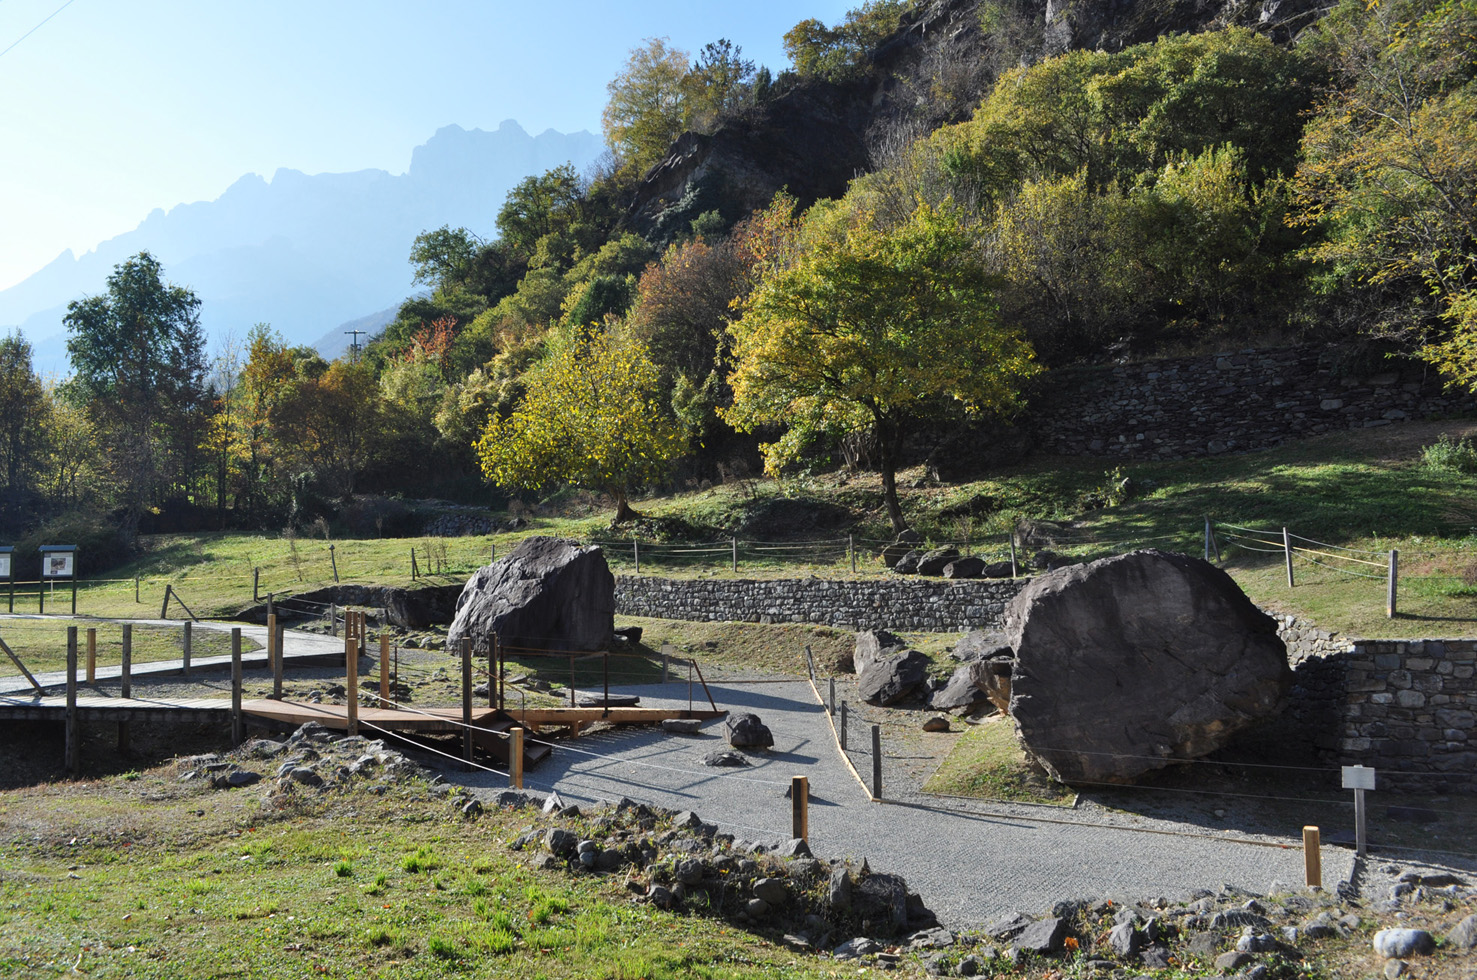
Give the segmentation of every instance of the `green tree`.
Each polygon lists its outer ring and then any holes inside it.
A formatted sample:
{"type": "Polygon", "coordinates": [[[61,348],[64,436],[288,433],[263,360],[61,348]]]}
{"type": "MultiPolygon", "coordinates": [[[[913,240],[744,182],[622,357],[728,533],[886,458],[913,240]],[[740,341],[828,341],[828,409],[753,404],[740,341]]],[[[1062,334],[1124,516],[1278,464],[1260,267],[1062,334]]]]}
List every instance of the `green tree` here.
{"type": "Polygon", "coordinates": [[[74,372],[72,386],[94,416],[111,449],[109,456],[124,492],[123,504],[132,527],[145,508],[164,499],[171,491],[188,491],[207,423],[204,341],[198,318],[199,301],[189,289],[164,282],[162,266],[145,251],[117,266],[107,281],[107,294],[71,302],[64,320],[69,332],[67,346],[74,372]]]}
{"type": "Polygon", "coordinates": [[[673,460],[685,452],[686,436],[663,409],[658,373],[640,343],[601,332],[591,336],[573,330],[552,340],[550,353],[528,374],[528,391],[520,407],[507,417],[491,419],[476,446],[484,477],[509,489],[535,489],[557,482],[605,492],[616,501],[616,524],[635,518],[628,499],[637,488],[664,475],[673,460]]]}
{"type": "Polygon", "coordinates": [[[913,6],[910,0],[867,0],[861,6],[849,10],[841,24],[830,28],[822,21],[812,18],[802,21],[784,35],[783,46],[795,70],[801,77],[819,77],[838,82],[864,75],[868,68],[867,57],[880,42],[898,29],[901,16],[913,6]]]}
{"type": "Polygon", "coordinates": [[[723,38],[705,45],[684,80],[689,105],[687,126],[697,132],[710,132],[724,120],[738,114],[752,101],[755,76],[754,61],[742,58],[742,48],[723,38]]]}
{"type": "Polygon", "coordinates": [[[472,274],[480,252],[487,244],[463,227],[452,229],[447,225],[432,231],[422,231],[413,241],[409,262],[416,268],[412,282],[431,286],[434,290],[464,284],[472,274]]]}
{"type": "Polygon", "coordinates": [[[1324,234],[1308,252],[1324,271],[1324,283],[1332,289],[1348,289],[1372,298],[1380,308],[1375,329],[1432,338],[1425,355],[1448,369],[1459,369],[1464,348],[1476,360],[1470,344],[1471,294],[1477,283],[1477,58],[1477,3],[1472,0],[1388,0],[1367,4],[1350,0],[1339,5],[1308,40],[1308,47],[1331,64],[1337,82],[1304,132],[1302,162],[1293,188],[1296,219],[1324,234]],[[1455,331],[1443,341],[1443,328],[1455,331]]]}
{"type": "Polygon", "coordinates": [[[766,273],[745,304],[743,317],[729,328],[734,343],[733,405],[719,413],[743,432],[770,425],[786,427],[780,439],[763,447],[771,471],[796,458],[813,436],[866,433],[874,439],[888,515],[897,531],[907,527],[897,496],[895,476],[908,427],[946,402],[972,413],[1008,411],[1018,404],[1022,383],[1036,371],[1031,349],[1017,329],[1002,324],[995,314],[994,286],[976,258],[974,243],[954,209],[920,206],[906,225],[880,231],[864,215],[850,216],[838,207],[819,205],[806,216],[808,248],[792,266],[766,273]]]}
{"type": "Polygon", "coordinates": [[[7,489],[14,490],[32,487],[31,479],[39,463],[45,437],[44,425],[49,409],[49,401],[45,389],[33,370],[31,345],[18,332],[0,339],[0,467],[3,471],[7,489]]]}
{"type": "Polygon", "coordinates": [[[643,173],[664,156],[671,143],[687,128],[689,107],[684,81],[688,72],[688,54],[670,46],[666,38],[649,38],[632,51],[624,68],[607,86],[608,100],[602,116],[602,125],[607,146],[629,167],[643,173]]]}
{"type": "Polygon", "coordinates": [[[526,256],[533,256],[541,239],[551,234],[569,231],[584,218],[584,186],[572,164],[565,164],[538,175],[528,176],[510,190],[497,216],[497,225],[503,244],[526,256]]]}

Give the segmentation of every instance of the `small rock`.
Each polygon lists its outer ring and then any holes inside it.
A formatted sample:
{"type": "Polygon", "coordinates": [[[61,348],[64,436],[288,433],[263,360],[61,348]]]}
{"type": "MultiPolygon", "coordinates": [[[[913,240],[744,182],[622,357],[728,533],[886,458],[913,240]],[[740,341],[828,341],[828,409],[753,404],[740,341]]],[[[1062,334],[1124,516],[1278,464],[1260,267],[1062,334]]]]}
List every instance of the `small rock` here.
{"type": "Polygon", "coordinates": [[[770,908],[770,904],[763,899],[755,897],[748,900],[745,905],[745,911],[751,916],[755,918],[761,917],[767,914],[770,908]]]}
{"type": "Polygon", "coordinates": [[[1243,967],[1255,962],[1255,958],[1248,953],[1240,951],[1228,951],[1217,956],[1214,962],[1215,967],[1223,973],[1229,973],[1239,971],[1243,967]]]}
{"type": "Polygon", "coordinates": [[[744,747],[766,748],[774,745],[773,735],[756,714],[748,713],[739,713],[728,717],[725,723],[729,744],[735,748],[744,747]]]}
{"type": "Polygon", "coordinates": [[[1141,950],[1146,938],[1136,929],[1132,920],[1115,926],[1109,932],[1108,942],[1110,947],[1117,956],[1128,959],[1141,950]]]}
{"type": "Polygon", "coordinates": [[[1155,945],[1141,952],[1141,960],[1145,966],[1151,969],[1169,969],[1171,954],[1167,947],[1155,945]]]}
{"type": "Polygon", "coordinates": [[[788,887],[783,879],[766,877],[755,881],[753,887],[753,893],[756,898],[761,899],[769,905],[780,905],[788,898],[788,887]]]}
{"type": "Polygon", "coordinates": [[[660,724],[663,731],[673,734],[695,735],[700,733],[703,723],[703,719],[663,719],[660,724]]]}
{"type": "Polygon", "coordinates": [[[287,777],[297,783],[311,787],[321,787],[324,781],[320,775],[310,768],[304,767],[294,767],[287,773],[287,777]]]}
{"type": "Polygon", "coordinates": [[[1068,929],[1067,920],[1057,917],[1049,917],[1030,924],[1017,936],[1013,944],[1013,948],[1026,952],[1039,954],[1056,952],[1063,948],[1068,929]]]}
{"type": "Polygon", "coordinates": [[[1405,928],[1379,930],[1373,938],[1373,948],[1380,955],[1388,959],[1404,959],[1414,955],[1428,955],[1434,951],[1436,943],[1434,937],[1426,930],[1405,928]]]}
{"type": "Polygon", "coordinates": [[[1391,959],[1386,962],[1383,972],[1384,977],[1388,980],[1395,980],[1403,975],[1407,972],[1408,966],[1404,961],[1397,959],[1391,959]]]}
{"type": "Polygon", "coordinates": [[[883,947],[877,942],[867,937],[857,937],[839,945],[833,951],[833,956],[838,960],[844,961],[856,959],[882,951],[883,947]]]}
{"type": "Polygon", "coordinates": [[[923,723],[922,730],[926,732],[946,732],[950,730],[950,722],[948,718],[944,716],[935,716],[928,719],[923,723]]]}
{"type": "Polygon", "coordinates": [[[1477,947],[1477,913],[1466,917],[1448,932],[1442,941],[1449,948],[1466,950],[1477,947]]]}
{"type": "Polygon", "coordinates": [[[748,759],[741,754],[733,751],[720,750],[706,754],[703,758],[703,764],[712,767],[744,767],[750,765],[748,759]]]}

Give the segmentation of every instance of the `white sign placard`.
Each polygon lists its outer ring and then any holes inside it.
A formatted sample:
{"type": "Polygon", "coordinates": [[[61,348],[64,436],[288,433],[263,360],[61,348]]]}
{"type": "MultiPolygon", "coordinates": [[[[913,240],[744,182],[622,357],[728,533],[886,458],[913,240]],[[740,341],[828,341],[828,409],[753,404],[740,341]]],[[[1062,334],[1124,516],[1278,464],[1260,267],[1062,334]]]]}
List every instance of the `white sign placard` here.
{"type": "Polygon", "coordinates": [[[0,553],[0,578],[5,578],[7,579],[11,577],[11,554],[7,553],[0,553]]]}
{"type": "Polygon", "coordinates": [[[49,578],[64,577],[72,577],[74,554],[69,552],[62,553],[47,553],[42,555],[42,575],[49,578]]]}
{"type": "Polygon", "coordinates": [[[1360,766],[1343,766],[1342,771],[1342,787],[1346,789],[1375,790],[1376,786],[1376,769],[1360,766]]]}

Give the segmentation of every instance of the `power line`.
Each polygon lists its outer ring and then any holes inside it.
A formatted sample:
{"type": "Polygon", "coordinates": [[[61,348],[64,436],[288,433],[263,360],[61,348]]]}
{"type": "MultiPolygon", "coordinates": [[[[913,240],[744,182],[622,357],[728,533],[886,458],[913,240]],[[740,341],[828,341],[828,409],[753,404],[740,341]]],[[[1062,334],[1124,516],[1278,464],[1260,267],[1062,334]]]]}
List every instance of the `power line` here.
{"type": "Polygon", "coordinates": [[[60,7],[34,27],[19,38],[3,50],[0,50],[0,57],[2,57],[33,34],[48,22],[72,4],[76,0],[66,0],[60,7]]]}

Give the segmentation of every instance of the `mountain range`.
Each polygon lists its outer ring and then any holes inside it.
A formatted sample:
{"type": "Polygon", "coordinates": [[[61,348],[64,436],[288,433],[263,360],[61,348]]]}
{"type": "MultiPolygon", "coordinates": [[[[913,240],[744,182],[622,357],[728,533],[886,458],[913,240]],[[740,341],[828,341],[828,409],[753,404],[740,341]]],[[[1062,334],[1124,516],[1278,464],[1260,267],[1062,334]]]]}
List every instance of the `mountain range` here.
{"type": "Polygon", "coordinates": [[[256,322],[267,322],[294,344],[317,344],[327,357],[341,353],[350,342],[343,330],[377,330],[391,319],[398,304],[413,291],[408,253],[417,233],[445,225],[462,226],[487,238],[495,234],[495,217],[509,189],[523,178],[568,162],[582,170],[604,151],[600,138],[585,131],[565,135],[550,129],[534,137],[510,119],[491,132],[449,125],[414,150],[408,172],[396,175],[378,169],[312,175],[281,168],[269,180],[253,173],[241,177],[216,199],[154,210],[135,228],[79,256],[68,250],[24,281],[0,292],[0,325],[21,331],[33,345],[37,372],[58,375],[67,373],[64,319],[68,302],[104,291],[113,266],[147,249],[163,263],[169,281],[192,289],[201,300],[201,324],[214,345],[229,334],[241,339],[256,322]]]}

